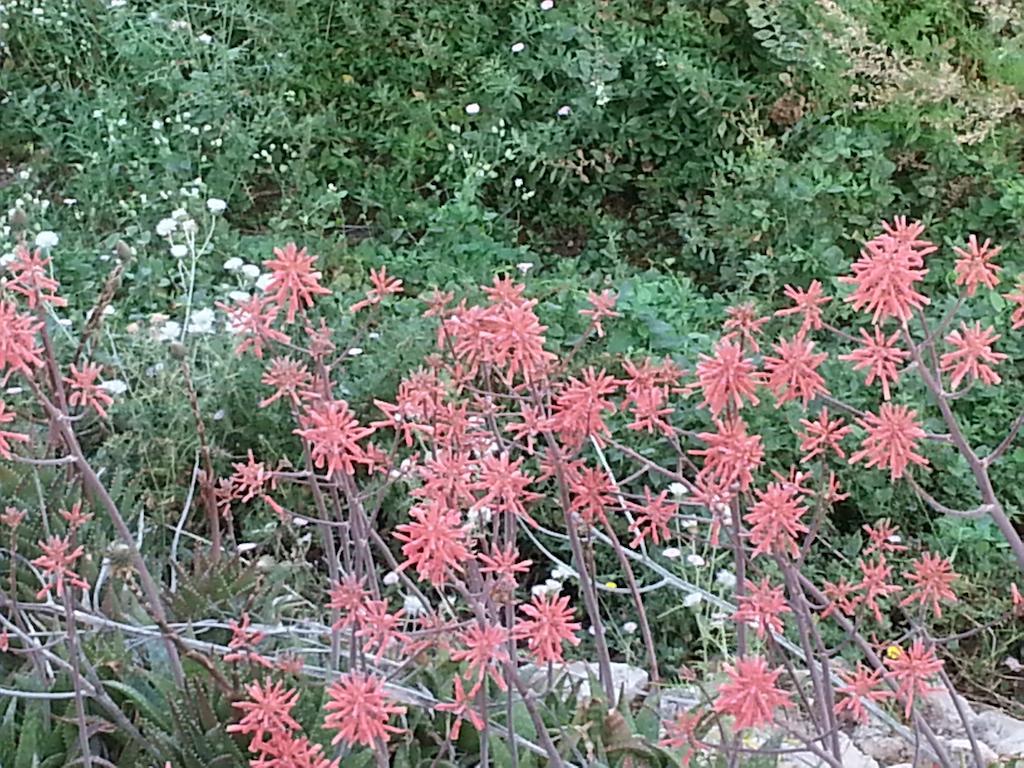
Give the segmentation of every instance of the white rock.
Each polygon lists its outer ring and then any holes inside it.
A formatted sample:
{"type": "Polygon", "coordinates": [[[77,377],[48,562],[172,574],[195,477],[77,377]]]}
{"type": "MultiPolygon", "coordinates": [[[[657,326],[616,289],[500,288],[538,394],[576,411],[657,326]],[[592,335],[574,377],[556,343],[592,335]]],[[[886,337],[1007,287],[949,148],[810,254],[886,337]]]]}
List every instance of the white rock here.
{"type": "MultiPolygon", "coordinates": [[[[554,688],[567,698],[574,689],[580,703],[587,701],[591,698],[590,680],[599,685],[598,663],[576,661],[554,667],[554,688]]],[[[649,681],[648,671],[623,663],[611,662],[612,680],[616,691],[626,701],[632,701],[645,694],[649,681]]],[[[547,667],[542,668],[532,664],[522,666],[521,672],[527,685],[536,690],[542,689],[547,682],[547,667]]]]}
{"type": "Polygon", "coordinates": [[[976,736],[992,747],[997,754],[1004,758],[1024,758],[1024,721],[1017,719],[999,711],[994,710],[981,713],[974,724],[976,736]]]}
{"type": "MultiPolygon", "coordinates": [[[[840,733],[838,736],[842,768],[878,768],[879,764],[875,759],[864,754],[861,750],[857,748],[846,734],[840,733]]],[[[810,752],[797,752],[783,755],[778,763],[776,768],[824,768],[828,764],[810,752]]]]}
{"type": "MultiPolygon", "coordinates": [[[[970,740],[966,738],[956,738],[948,741],[946,745],[953,759],[965,765],[975,765],[974,755],[970,740]]],[[[992,748],[976,738],[981,758],[984,766],[988,766],[998,761],[1000,757],[992,748]]]]}

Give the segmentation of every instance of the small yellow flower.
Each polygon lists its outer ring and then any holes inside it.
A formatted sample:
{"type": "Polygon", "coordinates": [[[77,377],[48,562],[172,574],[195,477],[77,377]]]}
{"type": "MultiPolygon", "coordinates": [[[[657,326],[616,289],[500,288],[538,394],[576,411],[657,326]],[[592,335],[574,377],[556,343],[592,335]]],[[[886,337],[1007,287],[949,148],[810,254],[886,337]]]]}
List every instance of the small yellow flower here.
{"type": "Polygon", "coordinates": [[[616,589],[618,585],[617,584],[616,582],[612,581],[608,581],[605,583],[605,587],[609,589],[616,589]]]}
{"type": "Polygon", "coordinates": [[[886,650],[886,656],[890,659],[894,660],[898,659],[903,656],[904,652],[902,648],[897,645],[890,645],[886,650]]]}

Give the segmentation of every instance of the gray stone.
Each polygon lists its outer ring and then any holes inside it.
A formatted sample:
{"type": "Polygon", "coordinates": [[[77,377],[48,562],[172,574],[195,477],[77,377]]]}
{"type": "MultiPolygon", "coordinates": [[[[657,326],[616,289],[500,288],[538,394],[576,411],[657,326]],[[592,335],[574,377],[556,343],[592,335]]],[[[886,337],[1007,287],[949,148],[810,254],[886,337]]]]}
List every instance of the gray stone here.
{"type": "Polygon", "coordinates": [[[1024,758],[1024,722],[997,710],[981,712],[974,724],[976,735],[992,748],[998,755],[1004,758],[1024,758]]]}
{"type": "MultiPolygon", "coordinates": [[[[955,738],[948,741],[946,745],[953,758],[966,765],[975,765],[974,754],[970,740],[966,738],[955,738]]],[[[999,761],[1000,757],[990,746],[976,737],[979,752],[984,766],[988,766],[999,761]]]]}
{"type": "MultiPolygon", "coordinates": [[[[838,734],[841,759],[843,768],[879,768],[879,764],[876,759],[867,755],[855,746],[846,734],[838,734]]],[[[825,768],[828,764],[819,757],[810,752],[800,752],[783,755],[778,763],[776,768],[825,768]]]]}
{"type": "MultiPolygon", "coordinates": [[[[575,661],[561,665],[556,665],[553,670],[554,686],[564,697],[568,697],[572,690],[576,689],[578,699],[581,703],[591,699],[590,679],[594,680],[596,685],[599,678],[598,663],[575,661]]],[[[611,662],[612,679],[617,695],[621,695],[625,701],[631,702],[646,693],[649,680],[648,671],[627,664],[611,662]]],[[[547,680],[547,668],[529,664],[522,667],[520,671],[526,684],[536,691],[543,690],[547,680]]]]}

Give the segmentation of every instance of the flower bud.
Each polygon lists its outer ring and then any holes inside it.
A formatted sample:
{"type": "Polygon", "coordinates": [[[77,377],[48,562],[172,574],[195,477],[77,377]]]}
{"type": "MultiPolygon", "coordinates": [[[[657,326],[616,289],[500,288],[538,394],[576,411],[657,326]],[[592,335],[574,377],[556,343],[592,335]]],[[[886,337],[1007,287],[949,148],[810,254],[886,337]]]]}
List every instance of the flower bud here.
{"type": "Polygon", "coordinates": [[[187,355],[187,348],[179,342],[172,342],[169,346],[169,350],[172,357],[177,360],[184,360],[187,355]]]}
{"type": "Polygon", "coordinates": [[[119,239],[114,247],[114,251],[119,260],[123,262],[129,261],[134,255],[133,249],[123,240],[119,239]]]}
{"type": "Polygon", "coordinates": [[[21,207],[16,207],[9,213],[9,223],[13,230],[23,230],[27,228],[29,221],[26,213],[21,207]]]}

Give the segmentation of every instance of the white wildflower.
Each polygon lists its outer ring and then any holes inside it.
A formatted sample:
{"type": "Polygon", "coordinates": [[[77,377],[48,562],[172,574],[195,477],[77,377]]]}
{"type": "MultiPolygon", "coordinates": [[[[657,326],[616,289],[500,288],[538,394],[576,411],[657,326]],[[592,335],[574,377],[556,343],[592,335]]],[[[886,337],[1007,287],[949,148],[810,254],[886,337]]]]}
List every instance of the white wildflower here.
{"type": "Polygon", "coordinates": [[[102,382],[99,386],[109,394],[114,395],[121,395],[128,391],[128,385],[124,380],[118,379],[111,379],[102,382]]]}
{"type": "Polygon", "coordinates": [[[262,291],[265,291],[273,280],[275,276],[269,272],[260,275],[255,284],[256,288],[262,291]]]}
{"type": "Polygon", "coordinates": [[[211,308],[203,308],[192,313],[188,326],[188,332],[194,334],[209,334],[214,332],[214,325],[216,318],[215,311],[211,308]]]}
{"type": "Polygon", "coordinates": [[[559,117],[567,117],[571,114],[572,110],[569,105],[563,105],[558,109],[557,113],[559,117]]]}
{"type": "Polygon", "coordinates": [[[162,237],[167,237],[177,230],[178,222],[173,218],[165,218],[160,220],[156,226],[155,230],[158,235],[162,237]]]}
{"type": "Polygon", "coordinates": [[[534,266],[534,264],[530,262],[521,262],[516,265],[518,271],[524,275],[528,273],[534,266]]]}
{"type": "Polygon", "coordinates": [[[691,592],[684,597],[682,602],[685,607],[692,608],[699,606],[703,599],[701,594],[696,592],[691,592]]]}
{"type": "Polygon", "coordinates": [[[255,280],[261,276],[261,269],[256,265],[247,263],[242,266],[240,271],[246,278],[255,280]]]}
{"type": "Polygon", "coordinates": [[[525,43],[521,42],[515,42],[511,47],[511,53],[518,53],[522,52],[525,48],[525,43]]]}
{"type": "Polygon", "coordinates": [[[403,602],[403,608],[407,616],[414,618],[422,615],[427,612],[427,608],[417,596],[413,595],[405,595],[403,602]]]}
{"type": "Polygon", "coordinates": [[[678,559],[681,555],[681,551],[677,548],[673,547],[669,547],[662,551],[662,556],[668,559],[678,559]]]}
{"type": "Polygon", "coordinates": [[[47,250],[54,248],[58,245],[60,239],[57,233],[49,230],[45,230],[38,233],[35,239],[35,245],[39,248],[47,250]]]}
{"type": "Polygon", "coordinates": [[[157,340],[164,342],[176,341],[181,335],[181,324],[173,320],[168,320],[157,330],[156,335],[157,340]]]}
{"type": "Polygon", "coordinates": [[[733,590],[737,583],[737,577],[731,572],[725,569],[718,571],[715,578],[717,583],[728,590],[733,590]]]}
{"type": "Polygon", "coordinates": [[[471,116],[476,115],[480,112],[480,104],[473,102],[465,106],[465,110],[466,114],[471,116]]]}
{"type": "Polygon", "coordinates": [[[543,0],[540,4],[540,10],[544,11],[548,11],[554,8],[554,0],[543,0]]]}
{"type": "Polygon", "coordinates": [[[700,567],[705,565],[705,561],[703,557],[699,555],[694,553],[687,556],[686,560],[689,565],[696,567],[700,567]]]}
{"type": "Polygon", "coordinates": [[[224,262],[223,267],[226,271],[232,272],[240,269],[244,264],[243,260],[238,257],[230,257],[224,262]]]}
{"type": "Polygon", "coordinates": [[[397,571],[389,571],[382,579],[382,581],[385,586],[393,586],[399,582],[399,575],[397,571]]]}
{"type": "Polygon", "coordinates": [[[563,581],[567,579],[573,579],[577,577],[576,571],[569,567],[563,564],[560,564],[551,571],[551,580],[563,581]]]}
{"type": "Polygon", "coordinates": [[[222,199],[213,197],[207,200],[206,204],[209,211],[214,214],[219,214],[224,212],[227,207],[227,203],[222,199]]]}
{"type": "Polygon", "coordinates": [[[626,634],[633,634],[637,631],[638,627],[637,623],[632,621],[628,621],[622,624],[621,630],[626,634]]]}
{"type": "Polygon", "coordinates": [[[668,487],[669,492],[676,498],[680,498],[685,496],[689,493],[687,486],[680,482],[673,482],[668,487]]]}
{"type": "Polygon", "coordinates": [[[175,244],[170,247],[170,252],[172,256],[179,259],[183,259],[188,255],[189,251],[187,246],[183,244],[175,244]]]}

